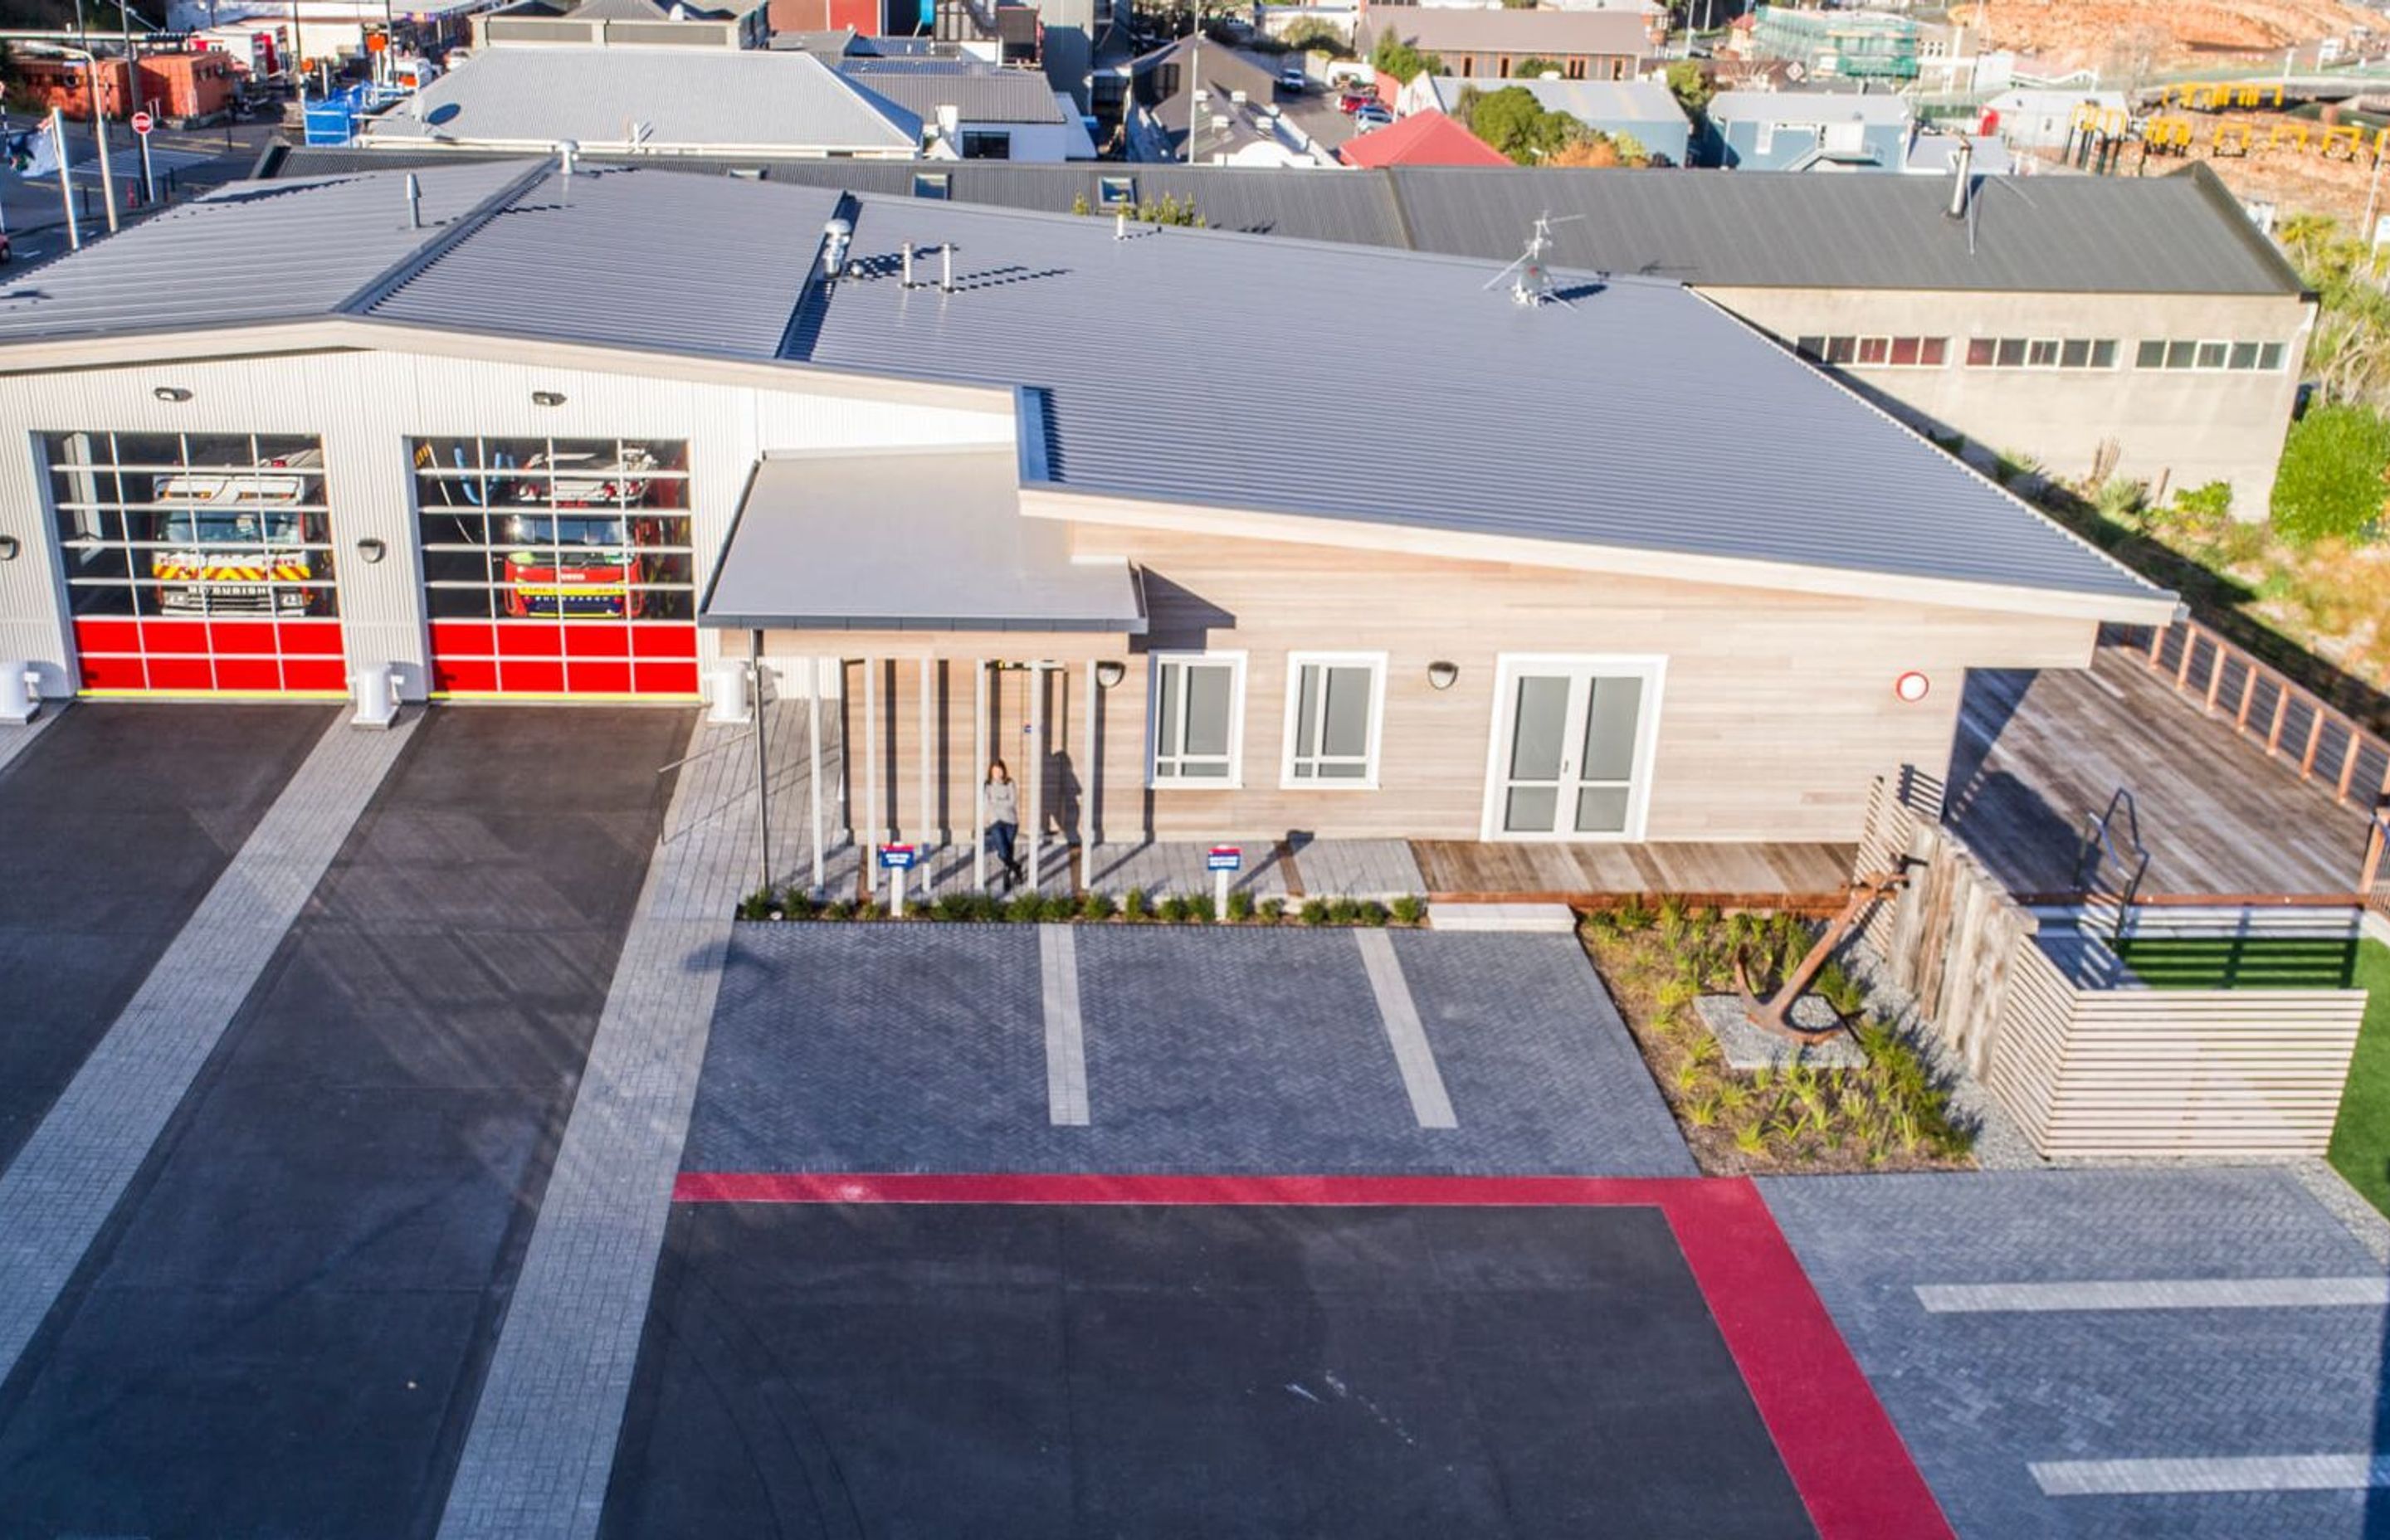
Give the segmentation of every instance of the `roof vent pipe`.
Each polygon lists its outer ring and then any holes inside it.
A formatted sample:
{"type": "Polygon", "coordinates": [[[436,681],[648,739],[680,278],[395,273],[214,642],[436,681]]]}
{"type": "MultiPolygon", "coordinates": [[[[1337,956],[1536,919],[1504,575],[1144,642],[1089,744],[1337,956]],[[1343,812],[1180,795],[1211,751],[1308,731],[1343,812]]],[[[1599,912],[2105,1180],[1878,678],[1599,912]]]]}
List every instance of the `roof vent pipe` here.
{"type": "Polygon", "coordinates": [[[1954,184],[1946,214],[1956,221],[1966,217],[1972,191],[1972,144],[1971,137],[1962,137],[1953,158],[1954,184]]]}
{"type": "Polygon", "coordinates": [[[941,247],[942,263],[941,289],[944,294],[952,294],[955,290],[953,262],[956,247],[952,242],[947,242],[941,247]]]}
{"type": "Polygon", "coordinates": [[[1126,239],[1127,212],[1124,207],[1116,211],[1115,240],[1126,239]]]}
{"type": "Polygon", "coordinates": [[[558,148],[561,170],[561,202],[569,208],[572,179],[581,147],[576,140],[565,139],[559,142],[558,148]]]}
{"type": "Polygon", "coordinates": [[[853,235],[853,224],[844,217],[834,217],[825,225],[822,256],[824,278],[836,278],[842,271],[853,235]]]}
{"type": "Polygon", "coordinates": [[[418,229],[422,227],[421,207],[421,188],[418,176],[410,171],[405,177],[405,193],[408,210],[409,227],[418,229]]]}
{"type": "Polygon", "coordinates": [[[915,252],[914,243],[908,239],[902,246],[902,287],[908,290],[915,286],[914,262],[915,252]]]}

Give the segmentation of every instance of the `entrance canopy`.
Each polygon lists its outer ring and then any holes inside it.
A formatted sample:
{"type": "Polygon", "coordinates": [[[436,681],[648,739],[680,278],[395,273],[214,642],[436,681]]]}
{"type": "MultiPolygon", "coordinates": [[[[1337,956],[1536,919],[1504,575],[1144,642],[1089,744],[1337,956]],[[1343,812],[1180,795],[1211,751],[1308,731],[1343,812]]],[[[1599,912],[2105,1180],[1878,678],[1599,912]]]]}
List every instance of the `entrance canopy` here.
{"type": "Polygon", "coordinates": [[[1075,560],[1064,524],[1022,517],[1017,506],[1017,452],[1009,448],[767,457],[759,463],[700,616],[701,625],[736,630],[1146,632],[1144,607],[1137,576],[1124,559],[1075,560]]]}

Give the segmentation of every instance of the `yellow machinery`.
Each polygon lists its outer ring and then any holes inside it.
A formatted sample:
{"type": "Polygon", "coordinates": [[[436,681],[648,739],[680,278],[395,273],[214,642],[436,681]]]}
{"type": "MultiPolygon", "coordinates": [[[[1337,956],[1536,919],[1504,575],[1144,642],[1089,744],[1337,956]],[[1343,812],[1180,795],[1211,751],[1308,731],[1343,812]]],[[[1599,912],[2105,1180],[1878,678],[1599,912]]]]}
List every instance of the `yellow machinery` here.
{"type": "Polygon", "coordinates": [[[2209,146],[2210,155],[2245,157],[2251,148],[2252,126],[2244,121],[2219,121],[2212,128],[2209,146]]]}

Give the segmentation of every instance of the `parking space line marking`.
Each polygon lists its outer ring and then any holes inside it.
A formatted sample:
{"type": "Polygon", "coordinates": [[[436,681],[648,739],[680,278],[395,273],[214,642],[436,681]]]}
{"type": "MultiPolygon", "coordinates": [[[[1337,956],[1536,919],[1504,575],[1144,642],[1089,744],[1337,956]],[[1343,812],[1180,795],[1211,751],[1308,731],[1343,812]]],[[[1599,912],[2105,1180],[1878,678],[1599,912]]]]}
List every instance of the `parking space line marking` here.
{"type": "Polygon", "coordinates": [[[2390,1278],[2342,1277],[2217,1279],[2093,1280],[1965,1285],[1918,1285],[1914,1291],[1928,1313],[1959,1314],[2361,1306],[2379,1309],[2390,1304],[2390,1278]]]}
{"type": "Polygon", "coordinates": [[[2320,1454],[2030,1462],[2029,1469],[2045,1495],[2051,1497],[2139,1495],[2270,1492],[2367,1490],[2390,1487],[2390,1455],[2320,1454]]]}
{"type": "Polygon", "coordinates": [[[1457,1117],[1389,934],[1381,930],[1359,929],[1353,932],[1378,1007],[1381,1023],[1420,1127],[1448,1130],[1457,1127],[1457,1117]]]}
{"type": "Polygon", "coordinates": [[[1041,924],[1038,929],[1050,1123],[1057,1126],[1086,1126],[1090,1121],[1084,1030],[1073,930],[1068,924],[1041,924]]]}
{"type": "Polygon", "coordinates": [[[135,1176],[412,735],[420,715],[411,715],[388,732],[365,732],[336,720],[310,751],[0,1179],[0,1379],[10,1371],[135,1176]]]}

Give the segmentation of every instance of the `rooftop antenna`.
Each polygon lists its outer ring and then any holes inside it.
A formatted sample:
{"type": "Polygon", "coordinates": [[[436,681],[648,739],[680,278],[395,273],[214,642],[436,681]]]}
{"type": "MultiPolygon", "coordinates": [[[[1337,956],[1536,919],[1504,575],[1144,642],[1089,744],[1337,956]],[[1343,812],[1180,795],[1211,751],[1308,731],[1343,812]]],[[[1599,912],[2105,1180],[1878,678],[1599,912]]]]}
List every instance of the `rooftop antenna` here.
{"type": "Polygon", "coordinates": [[[1551,225],[1587,217],[1583,215],[1569,215],[1556,219],[1546,210],[1537,216],[1523,254],[1482,287],[1488,291],[1509,279],[1513,302],[1531,307],[1548,302],[1570,303],[1557,291],[1544,260],[1552,244],[1551,225]]]}

